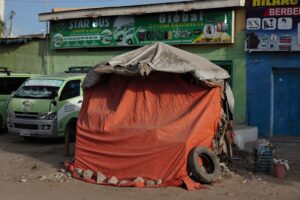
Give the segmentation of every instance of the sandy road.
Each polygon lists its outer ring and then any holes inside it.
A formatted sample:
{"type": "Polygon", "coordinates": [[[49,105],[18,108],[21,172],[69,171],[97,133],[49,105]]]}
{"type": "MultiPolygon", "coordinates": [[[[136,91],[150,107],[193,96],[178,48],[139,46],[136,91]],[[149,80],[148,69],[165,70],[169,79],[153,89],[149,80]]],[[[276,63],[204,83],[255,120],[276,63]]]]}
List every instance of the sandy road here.
{"type": "Polygon", "coordinates": [[[229,177],[224,177],[218,182],[211,186],[207,189],[195,191],[186,191],[185,189],[173,187],[154,189],[146,188],[142,189],[134,188],[123,188],[106,186],[102,186],[90,184],[70,178],[57,178],[59,169],[63,168],[62,161],[72,159],[72,157],[63,157],[64,144],[59,141],[29,141],[20,137],[4,134],[0,134],[0,200],[42,200],[46,199],[61,200],[92,200],[107,199],[111,200],[144,199],[173,199],[171,200],[181,199],[194,200],[208,199],[237,200],[239,199],[266,200],[270,199],[275,200],[300,200],[300,143],[288,143],[280,144],[280,149],[278,154],[290,160],[292,168],[286,179],[278,179],[271,176],[259,175],[254,174],[246,170],[250,166],[245,166],[245,164],[238,160],[234,165],[240,175],[236,174],[229,177]],[[43,180],[40,180],[42,176],[47,177],[43,180]]]}

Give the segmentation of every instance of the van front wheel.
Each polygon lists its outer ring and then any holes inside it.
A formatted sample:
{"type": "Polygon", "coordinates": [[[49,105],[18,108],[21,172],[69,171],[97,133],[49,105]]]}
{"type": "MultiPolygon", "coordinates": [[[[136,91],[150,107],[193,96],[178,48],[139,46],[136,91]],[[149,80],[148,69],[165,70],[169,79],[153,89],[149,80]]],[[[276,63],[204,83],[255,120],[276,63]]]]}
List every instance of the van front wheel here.
{"type": "Polygon", "coordinates": [[[69,141],[71,142],[75,142],[76,140],[76,128],[77,120],[75,119],[71,119],[67,125],[66,126],[66,130],[68,131],[69,135],[69,141]]]}

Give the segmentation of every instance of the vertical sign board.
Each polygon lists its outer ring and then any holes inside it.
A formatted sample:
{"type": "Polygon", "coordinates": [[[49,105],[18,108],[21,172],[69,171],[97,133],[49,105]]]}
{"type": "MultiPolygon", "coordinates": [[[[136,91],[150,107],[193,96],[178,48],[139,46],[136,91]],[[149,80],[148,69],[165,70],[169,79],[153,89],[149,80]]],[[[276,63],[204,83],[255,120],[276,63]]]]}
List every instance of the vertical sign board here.
{"type": "Polygon", "coordinates": [[[119,46],[141,46],[161,41],[170,44],[204,44],[229,43],[233,43],[234,12],[231,10],[205,10],[201,11],[182,12],[170,13],[158,13],[133,16],[116,16],[92,18],[73,19],[57,21],[51,21],[50,27],[51,49],[70,48],[110,47],[119,46]]]}
{"type": "Polygon", "coordinates": [[[245,46],[246,50],[255,51],[300,51],[300,2],[297,0],[247,0],[246,5],[246,37],[245,46]]]}

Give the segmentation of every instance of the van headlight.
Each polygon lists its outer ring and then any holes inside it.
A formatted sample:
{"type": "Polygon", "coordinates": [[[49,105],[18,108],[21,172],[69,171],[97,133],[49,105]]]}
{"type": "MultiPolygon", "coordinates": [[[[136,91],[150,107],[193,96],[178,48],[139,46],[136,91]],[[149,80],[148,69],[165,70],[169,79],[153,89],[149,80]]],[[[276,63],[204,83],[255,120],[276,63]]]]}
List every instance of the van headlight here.
{"type": "Polygon", "coordinates": [[[14,116],[15,116],[13,111],[7,111],[7,117],[10,118],[14,118],[14,116]]]}
{"type": "Polygon", "coordinates": [[[46,113],[40,113],[39,115],[39,119],[44,120],[52,120],[56,118],[57,117],[57,113],[55,112],[50,112],[46,113]]]}
{"type": "Polygon", "coordinates": [[[48,115],[47,119],[49,120],[52,120],[56,118],[57,117],[57,113],[55,112],[52,112],[48,113],[48,115]]]}
{"type": "Polygon", "coordinates": [[[46,119],[47,119],[48,113],[39,113],[39,117],[38,115],[39,119],[43,120],[46,119]]]}

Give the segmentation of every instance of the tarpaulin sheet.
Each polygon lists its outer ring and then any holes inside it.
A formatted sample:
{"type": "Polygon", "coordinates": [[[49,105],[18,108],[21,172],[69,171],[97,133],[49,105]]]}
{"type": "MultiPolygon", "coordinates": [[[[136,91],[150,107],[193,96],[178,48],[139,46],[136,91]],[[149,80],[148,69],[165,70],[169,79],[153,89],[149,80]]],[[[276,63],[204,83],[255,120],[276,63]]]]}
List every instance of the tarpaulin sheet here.
{"type": "Polygon", "coordinates": [[[158,42],[153,44],[144,46],[112,58],[108,61],[94,66],[93,70],[90,70],[83,82],[82,87],[84,88],[88,88],[96,84],[100,81],[103,74],[113,73],[125,75],[139,75],[144,76],[156,71],[174,73],[188,73],[193,74],[194,78],[202,81],[207,80],[214,85],[222,85],[225,90],[225,94],[231,113],[233,113],[234,105],[234,98],[230,86],[226,80],[230,78],[230,76],[226,70],[209,61],[205,58],[161,42],[158,42]]]}
{"type": "Polygon", "coordinates": [[[216,132],[221,113],[221,87],[207,88],[191,84],[182,79],[180,75],[171,73],[155,72],[146,77],[134,76],[110,75],[107,81],[97,84],[90,88],[85,89],[83,102],[77,124],[76,149],[74,167],[91,170],[95,172],[102,172],[108,177],[115,176],[120,180],[132,180],[137,177],[154,180],[162,179],[166,185],[178,185],[185,182],[187,189],[193,189],[199,186],[188,177],[187,168],[187,160],[188,154],[193,147],[200,146],[211,147],[213,138],[216,132]]]}

